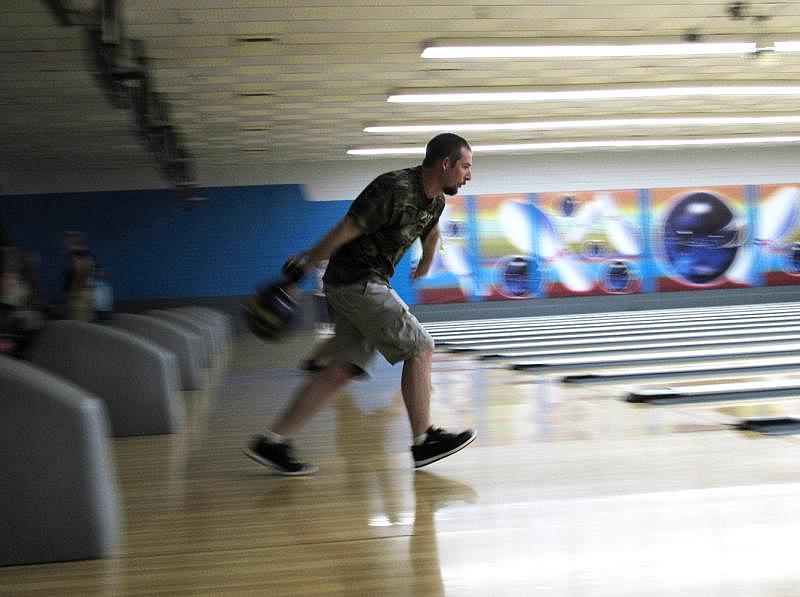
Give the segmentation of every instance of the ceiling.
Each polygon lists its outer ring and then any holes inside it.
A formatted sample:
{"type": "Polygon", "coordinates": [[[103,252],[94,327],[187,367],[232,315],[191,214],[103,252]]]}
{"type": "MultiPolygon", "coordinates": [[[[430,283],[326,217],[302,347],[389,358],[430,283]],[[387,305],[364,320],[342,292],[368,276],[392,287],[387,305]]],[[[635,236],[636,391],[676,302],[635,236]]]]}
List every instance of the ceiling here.
{"type": "MultiPolygon", "coordinates": [[[[428,60],[419,57],[424,43],[429,40],[512,38],[560,38],[565,43],[594,41],[600,43],[610,37],[678,39],[690,33],[762,41],[799,38],[800,2],[743,3],[734,19],[729,2],[713,0],[613,0],[607,1],[527,0],[121,0],[124,37],[143,40],[155,88],[168,98],[171,120],[199,165],[252,165],[366,159],[346,156],[347,149],[380,146],[422,146],[430,135],[377,135],[362,132],[366,125],[554,120],[635,116],[797,114],[797,98],[718,98],[625,100],[484,104],[396,104],[385,101],[390,93],[416,90],[518,89],[738,82],[800,82],[800,55],[590,59],[428,60]]],[[[93,75],[83,25],[63,26],[42,0],[6,0],[0,25],[0,161],[7,170],[46,172],[80,168],[119,169],[151,164],[153,159],[136,133],[131,110],[112,106],[93,75]]],[[[586,130],[465,133],[472,144],[520,141],[697,136],[696,127],[653,129],[625,126],[586,130]]],[[[715,136],[800,133],[800,124],[775,126],[740,125],[712,130],[715,136]]],[[[76,22],[86,21],[94,0],[61,0],[73,10],[76,22]]]]}

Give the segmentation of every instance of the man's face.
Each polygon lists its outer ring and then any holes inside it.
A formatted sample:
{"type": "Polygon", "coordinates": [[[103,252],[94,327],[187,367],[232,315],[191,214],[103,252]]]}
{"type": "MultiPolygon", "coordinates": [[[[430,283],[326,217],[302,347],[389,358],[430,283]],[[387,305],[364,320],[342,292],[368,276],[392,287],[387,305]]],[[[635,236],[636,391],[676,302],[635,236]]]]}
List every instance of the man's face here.
{"type": "Polygon", "coordinates": [[[445,158],[444,162],[443,183],[443,190],[446,195],[457,195],[458,189],[471,179],[472,155],[472,151],[462,147],[461,156],[457,162],[452,163],[449,158],[445,158]]]}

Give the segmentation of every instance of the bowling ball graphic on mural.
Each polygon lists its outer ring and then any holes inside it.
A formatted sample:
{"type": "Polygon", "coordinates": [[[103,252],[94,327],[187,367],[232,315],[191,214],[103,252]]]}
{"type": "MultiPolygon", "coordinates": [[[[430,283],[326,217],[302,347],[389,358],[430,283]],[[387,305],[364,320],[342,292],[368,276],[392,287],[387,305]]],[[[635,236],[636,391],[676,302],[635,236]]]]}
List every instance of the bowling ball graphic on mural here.
{"type": "Polygon", "coordinates": [[[795,242],[787,247],[785,257],[785,271],[792,275],[800,275],[800,242],[795,242]]]}
{"type": "Polygon", "coordinates": [[[506,256],[497,261],[495,284],[500,294],[509,298],[523,298],[528,297],[539,292],[542,283],[543,275],[537,260],[522,256],[506,256]]]}
{"type": "Polygon", "coordinates": [[[607,255],[608,251],[605,244],[602,240],[587,240],[583,246],[583,253],[586,258],[596,259],[603,258],[607,255]]]}
{"type": "Polygon", "coordinates": [[[601,285],[607,293],[614,294],[622,294],[632,292],[639,281],[639,274],[635,266],[630,262],[623,260],[611,260],[605,263],[601,271],[601,285]]]}
{"type": "Polygon", "coordinates": [[[455,219],[449,219],[442,224],[442,234],[447,238],[464,238],[466,235],[466,223],[463,221],[455,219]]]}
{"type": "Polygon", "coordinates": [[[665,257],[669,265],[676,275],[692,284],[703,285],[712,283],[722,276],[732,264],[740,247],[740,230],[730,207],[717,195],[704,191],[691,193],[676,201],[665,218],[663,228],[663,238],[665,257]]]}
{"type": "Polygon", "coordinates": [[[578,201],[576,197],[572,195],[563,195],[560,200],[560,210],[562,215],[568,217],[572,216],[577,208],[578,204],[578,201]]]}

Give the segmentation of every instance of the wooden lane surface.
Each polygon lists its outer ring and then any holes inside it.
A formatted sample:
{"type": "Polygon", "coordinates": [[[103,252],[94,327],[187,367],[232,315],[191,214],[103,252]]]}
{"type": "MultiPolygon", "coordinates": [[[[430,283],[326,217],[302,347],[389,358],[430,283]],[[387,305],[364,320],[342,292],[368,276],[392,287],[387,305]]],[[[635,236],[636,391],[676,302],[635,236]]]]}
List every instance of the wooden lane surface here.
{"type": "Polygon", "coordinates": [[[438,354],[434,366],[433,421],[452,427],[475,425],[480,438],[466,450],[416,474],[411,470],[408,426],[399,393],[399,369],[379,365],[372,380],[354,383],[318,414],[298,438],[300,453],[321,467],[317,477],[302,479],[277,478],[239,453],[249,434],[261,430],[303,377],[294,368],[308,347],[300,341],[274,347],[245,338],[238,341],[235,360],[207,391],[188,395],[189,423],[179,435],[113,440],[126,521],[124,539],[116,556],[105,560],[0,568],[0,595],[572,595],[777,594],[800,581],[793,550],[780,538],[800,531],[799,443],[791,439],[755,440],[704,419],[691,409],[648,409],[626,404],[604,387],[574,388],[468,360],[438,354]]]}

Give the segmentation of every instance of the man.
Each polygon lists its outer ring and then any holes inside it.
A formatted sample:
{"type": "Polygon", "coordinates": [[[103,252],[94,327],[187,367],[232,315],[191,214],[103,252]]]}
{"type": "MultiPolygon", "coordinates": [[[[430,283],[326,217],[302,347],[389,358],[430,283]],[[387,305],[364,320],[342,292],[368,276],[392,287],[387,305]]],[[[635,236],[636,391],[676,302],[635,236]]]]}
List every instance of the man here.
{"type": "Polygon", "coordinates": [[[265,435],[255,437],[244,451],[249,457],[286,475],[305,475],[315,472],[315,467],[295,459],[290,441],[295,434],[337,390],[354,377],[368,372],[371,359],[377,350],[392,364],[403,361],[401,391],[415,440],[411,449],[416,469],[461,450],[475,439],[474,430],[452,433],[431,426],[429,407],[433,340],[390,286],[389,282],[401,257],[418,237],[422,241],[423,255],[414,273],[415,278],[424,276],[430,267],[440,239],[438,221],[445,204],[444,194],[455,195],[460,187],[471,179],[472,151],[466,140],[450,132],[433,137],[427,146],[425,158],[421,166],[386,173],[373,180],[354,201],[345,217],[312,249],[291,258],[289,262],[309,272],[317,263],[330,259],[323,279],[327,298],[334,312],[336,330],[331,365],[310,379],[297,390],[288,407],[265,435]]]}

